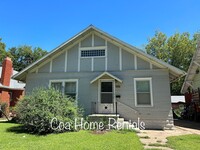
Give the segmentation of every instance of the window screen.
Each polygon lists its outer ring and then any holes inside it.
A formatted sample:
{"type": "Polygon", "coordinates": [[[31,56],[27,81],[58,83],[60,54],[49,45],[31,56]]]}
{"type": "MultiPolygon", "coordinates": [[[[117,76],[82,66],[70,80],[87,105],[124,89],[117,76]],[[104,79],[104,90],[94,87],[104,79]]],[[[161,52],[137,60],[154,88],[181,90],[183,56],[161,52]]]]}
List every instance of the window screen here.
{"type": "Polygon", "coordinates": [[[51,87],[59,91],[60,92],[62,92],[62,82],[52,82],[51,85],[51,87]]]}
{"type": "Polygon", "coordinates": [[[144,80],[140,81],[136,81],[136,91],[137,101],[137,105],[151,105],[151,94],[150,85],[150,81],[148,80],[144,80]]]}
{"type": "Polygon", "coordinates": [[[110,82],[101,82],[101,103],[112,103],[113,101],[113,85],[112,84],[114,83],[110,82]]]}
{"type": "Polygon", "coordinates": [[[76,82],[65,82],[65,95],[67,95],[75,99],[76,97],[76,82]]]}
{"type": "Polygon", "coordinates": [[[81,57],[92,57],[105,56],[105,50],[82,50],[81,53],[81,57]]]}

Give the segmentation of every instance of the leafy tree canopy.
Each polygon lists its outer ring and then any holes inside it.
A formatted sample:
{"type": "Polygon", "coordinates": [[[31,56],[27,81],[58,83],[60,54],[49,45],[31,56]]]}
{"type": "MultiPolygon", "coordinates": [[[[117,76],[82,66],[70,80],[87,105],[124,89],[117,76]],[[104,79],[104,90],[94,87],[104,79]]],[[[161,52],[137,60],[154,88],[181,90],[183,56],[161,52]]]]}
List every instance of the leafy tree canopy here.
{"type": "Polygon", "coordinates": [[[15,69],[15,70],[20,71],[26,67],[40,58],[46,54],[47,54],[47,51],[43,50],[40,48],[39,47],[33,48],[30,46],[28,46],[24,45],[26,46],[13,47],[8,50],[8,53],[10,53],[13,61],[13,65],[15,69]]]}
{"type": "MultiPolygon", "coordinates": [[[[196,48],[197,42],[199,38],[199,33],[195,33],[191,38],[189,32],[182,33],[176,33],[168,38],[166,34],[156,31],[154,37],[150,38],[148,41],[148,43],[145,48],[147,52],[147,53],[160,59],[178,68],[187,72],[189,66],[193,55],[196,48]]],[[[179,95],[180,93],[181,87],[183,83],[184,79],[185,78],[182,78],[178,80],[178,81],[171,84],[171,94],[174,95],[179,95]]]]}
{"type": "Polygon", "coordinates": [[[3,61],[6,56],[11,57],[13,62],[13,66],[16,71],[20,71],[26,67],[40,58],[46,54],[47,54],[47,51],[42,49],[39,47],[34,47],[34,48],[30,46],[24,45],[25,46],[13,47],[9,48],[6,52],[6,44],[2,42],[2,40],[0,37],[0,64],[3,61]]]}

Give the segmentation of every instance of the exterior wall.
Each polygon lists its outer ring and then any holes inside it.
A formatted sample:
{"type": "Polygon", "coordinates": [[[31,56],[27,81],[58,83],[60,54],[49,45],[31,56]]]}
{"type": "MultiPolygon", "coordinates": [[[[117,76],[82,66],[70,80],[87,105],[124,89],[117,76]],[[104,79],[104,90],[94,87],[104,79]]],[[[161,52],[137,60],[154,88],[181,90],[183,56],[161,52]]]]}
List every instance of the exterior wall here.
{"type": "Polygon", "coordinates": [[[60,55],[54,59],[52,61],[52,72],[64,72],[65,68],[65,64],[64,66],[65,62],[65,54],[62,54],[60,55]],[[59,65],[62,64],[64,65],[59,65]]]}
{"type": "Polygon", "coordinates": [[[130,55],[130,53],[124,50],[122,50],[122,70],[136,70],[135,65],[135,59],[134,55],[130,55]]]}
{"type": "Polygon", "coordinates": [[[200,74],[196,74],[193,80],[193,84],[191,85],[193,85],[193,89],[196,89],[200,88],[200,74]]]}
{"type": "Polygon", "coordinates": [[[7,116],[9,114],[10,100],[9,90],[5,89],[1,89],[0,87],[0,102],[2,103],[6,103],[7,104],[7,108],[6,112],[7,116]]]}
{"type": "MultiPolygon", "coordinates": [[[[123,82],[122,84],[116,83],[119,85],[116,89],[116,94],[122,95],[118,101],[124,104],[124,109],[120,109],[120,116],[124,117],[127,120],[131,119],[132,121],[137,120],[137,116],[146,123],[146,128],[163,128],[166,120],[171,109],[169,79],[169,74],[167,70],[135,70],[137,71],[131,70],[133,71],[114,71],[110,73],[121,79],[123,82]],[[152,78],[153,94],[153,107],[135,107],[134,90],[134,85],[133,78],[150,77],[152,78]],[[138,113],[131,112],[131,111],[127,113],[128,108],[133,108],[138,113]]],[[[26,87],[26,94],[30,93],[34,88],[43,86],[44,87],[49,87],[49,80],[58,79],[78,79],[78,104],[85,109],[85,116],[91,113],[91,109],[92,102],[97,102],[98,96],[98,83],[97,81],[90,85],[90,82],[101,73],[99,72],[88,72],[76,73],[78,72],[70,73],[55,73],[37,73],[28,74],[27,78],[26,87]]]]}
{"type": "MultiPolygon", "coordinates": [[[[68,50],[67,61],[67,71],[72,72],[79,70],[78,69],[78,45],[75,45],[75,46],[68,50]]],[[[60,65],[62,65],[61,63],[60,65]]]]}
{"type": "Polygon", "coordinates": [[[46,64],[40,68],[38,70],[39,73],[48,72],[49,72],[50,67],[50,63],[48,63],[46,64]]]}
{"type": "Polygon", "coordinates": [[[150,68],[150,63],[138,57],[124,49],[117,46],[110,42],[105,40],[98,36],[94,34],[93,36],[91,35],[86,36],[85,40],[80,41],[80,44],[76,44],[71,48],[67,49],[67,48],[64,49],[61,54],[52,59],[52,64],[48,62],[39,68],[38,71],[40,73],[50,72],[50,67],[52,72],[79,72],[106,71],[118,71],[125,70],[123,71],[130,70],[148,70],[153,68],[154,69],[161,69],[156,66],[152,64],[152,68],[150,68]],[[81,49],[82,48],[90,47],[94,46],[106,46],[106,56],[104,57],[98,57],[82,58],[78,55],[80,55],[79,45],[81,49]],[[66,52],[67,50],[67,54],[66,56],[66,52]]]}
{"type": "Polygon", "coordinates": [[[12,90],[12,95],[11,99],[12,99],[10,103],[10,107],[11,105],[12,107],[15,106],[19,99],[24,95],[24,91],[22,90],[12,90]]]}
{"type": "Polygon", "coordinates": [[[92,108],[92,102],[98,102],[98,80],[91,85],[90,82],[105,71],[107,71],[117,77],[123,81],[122,83],[116,82],[116,88],[115,94],[122,96],[116,100],[119,102],[118,113],[127,120],[137,121],[138,116],[145,123],[147,128],[153,128],[160,129],[164,127],[166,123],[167,118],[171,110],[170,93],[169,78],[169,74],[168,70],[163,69],[159,68],[154,64],[153,65],[148,62],[129,52],[120,47],[116,46],[111,42],[107,41],[96,35],[92,34],[87,37],[72,47],[68,49],[64,49],[60,55],[52,59],[52,63],[48,61],[45,65],[38,69],[38,72],[28,74],[26,80],[26,94],[30,94],[33,89],[39,87],[49,87],[49,81],[57,79],[61,80],[64,79],[78,79],[78,104],[85,109],[85,115],[91,114],[92,108]],[[134,84],[134,78],[143,78],[145,77],[152,78],[153,102],[153,107],[135,107],[134,84]],[[80,58],[80,47],[90,47],[93,46],[106,46],[106,57],[80,58]]]}
{"type": "Polygon", "coordinates": [[[107,69],[110,71],[114,71],[119,70],[119,47],[118,47],[114,45],[109,42],[108,41],[107,47],[108,45],[107,49],[108,49],[107,53],[108,61],[108,65],[107,69]]]}

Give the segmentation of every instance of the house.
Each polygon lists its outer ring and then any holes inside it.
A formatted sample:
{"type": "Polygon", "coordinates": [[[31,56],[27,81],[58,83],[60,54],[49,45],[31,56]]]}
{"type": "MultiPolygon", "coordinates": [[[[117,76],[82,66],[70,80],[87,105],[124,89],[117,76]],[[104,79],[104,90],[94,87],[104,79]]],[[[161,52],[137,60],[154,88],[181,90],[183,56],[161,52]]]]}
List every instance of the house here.
{"type": "Polygon", "coordinates": [[[174,109],[178,109],[180,106],[184,106],[185,104],[185,96],[171,96],[171,102],[173,111],[174,109]]]}
{"type": "Polygon", "coordinates": [[[52,51],[14,76],[15,79],[26,82],[26,94],[29,94],[34,88],[41,87],[53,87],[61,91],[65,95],[69,95],[77,99],[79,105],[83,107],[85,111],[85,115],[94,114],[111,114],[116,113],[127,120],[137,120],[138,117],[145,122],[147,128],[163,129],[171,111],[170,90],[170,83],[182,76],[184,72],[147,54],[141,50],[126,43],[91,25],[87,28],[56,48],[52,51]]]}
{"type": "Polygon", "coordinates": [[[197,48],[197,49],[194,54],[192,59],[186,76],[184,82],[182,86],[181,93],[185,94],[186,105],[187,107],[188,117],[191,118],[191,115],[194,120],[200,119],[200,71],[200,43],[199,41],[197,48]]]}
{"type": "Polygon", "coordinates": [[[15,105],[19,98],[23,95],[24,91],[25,84],[21,82],[16,81],[18,80],[11,79],[11,76],[17,74],[18,72],[14,70],[13,71],[12,62],[11,58],[7,57],[6,57],[3,62],[1,67],[0,68],[0,103],[6,103],[8,107],[8,111],[10,106],[15,106],[15,105]]]}

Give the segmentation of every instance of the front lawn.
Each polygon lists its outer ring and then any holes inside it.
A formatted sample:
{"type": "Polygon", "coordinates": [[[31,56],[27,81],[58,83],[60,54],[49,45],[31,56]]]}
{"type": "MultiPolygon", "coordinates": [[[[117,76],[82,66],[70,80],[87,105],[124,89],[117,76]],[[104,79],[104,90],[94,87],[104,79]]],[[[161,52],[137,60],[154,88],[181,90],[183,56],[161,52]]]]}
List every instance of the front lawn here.
{"type": "Polygon", "coordinates": [[[168,145],[176,150],[195,150],[200,149],[200,135],[193,134],[191,135],[186,135],[178,136],[168,137],[168,145]]]}
{"type": "Polygon", "coordinates": [[[33,150],[37,149],[46,150],[52,150],[56,149],[60,150],[65,149],[78,149],[83,150],[81,149],[88,150],[92,149],[96,150],[113,149],[130,149],[139,150],[143,149],[143,147],[139,140],[138,136],[134,132],[126,131],[113,131],[107,132],[103,134],[94,134],[90,132],[92,131],[85,131],[73,132],[57,134],[51,134],[44,136],[40,136],[28,134],[16,130],[15,128],[20,126],[17,124],[1,122],[0,123],[0,149],[7,150],[28,150],[26,149],[33,150]]]}

